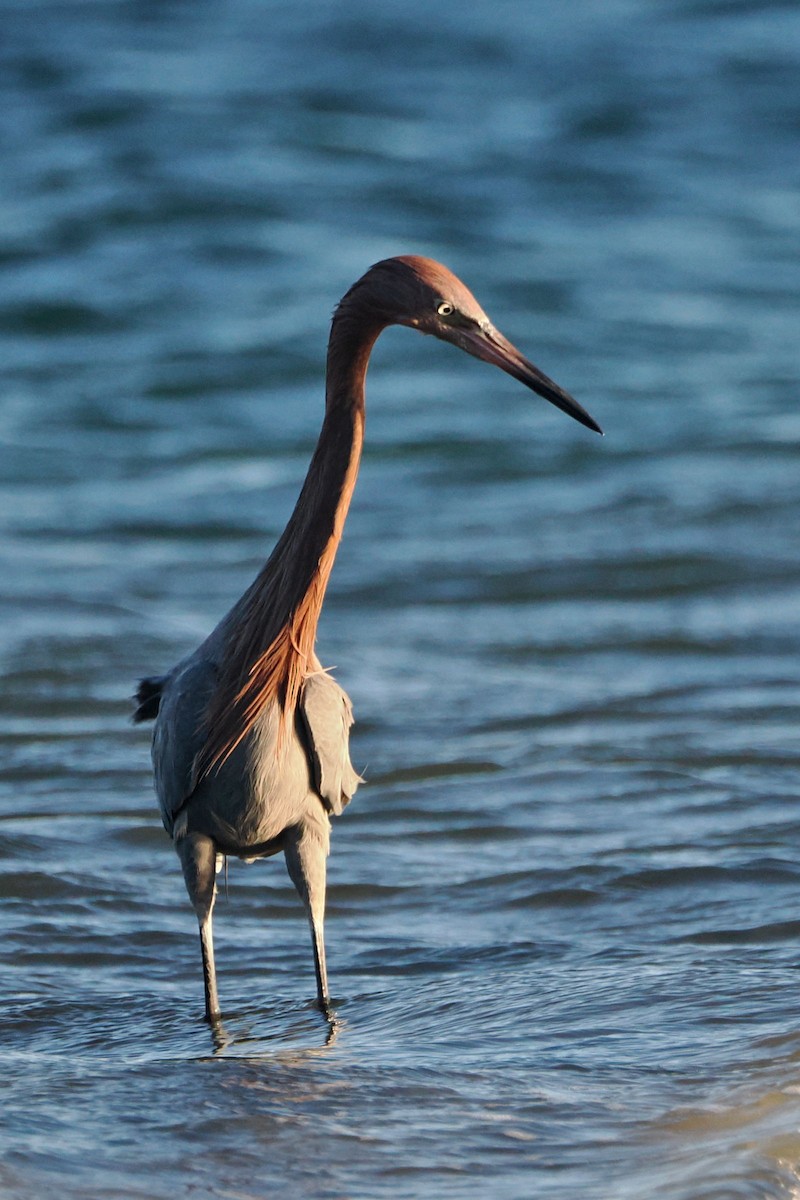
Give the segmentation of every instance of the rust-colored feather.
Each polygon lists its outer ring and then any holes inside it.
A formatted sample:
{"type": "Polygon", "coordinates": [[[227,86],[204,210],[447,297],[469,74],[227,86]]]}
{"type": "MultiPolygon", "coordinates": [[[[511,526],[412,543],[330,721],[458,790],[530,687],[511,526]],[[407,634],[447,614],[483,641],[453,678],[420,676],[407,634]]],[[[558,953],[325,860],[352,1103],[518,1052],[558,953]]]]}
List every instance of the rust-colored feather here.
{"type": "Polygon", "coordinates": [[[279,747],[293,717],[304,678],[315,667],[314,651],[317,629],[327,587],[357,477],[363,436],[363,409],[347,413],[348,437],[337,436],[326,421],[304,489],[289,525],[267,565],[243,598],[241,610],[230,636],[219,684],[205,719],[207,738],[196,763],[195,780],[219,768],[250,732],[266,706],[276,700],[281,708],[279,747]],[[314,502],[338,474],[336,490],[320,512],[314,502]],[[331,465],[339,458],[340,471],[331,471],[331,465]],[[324,465],[324,473],[318,475],[314,465],[324,465]]]}

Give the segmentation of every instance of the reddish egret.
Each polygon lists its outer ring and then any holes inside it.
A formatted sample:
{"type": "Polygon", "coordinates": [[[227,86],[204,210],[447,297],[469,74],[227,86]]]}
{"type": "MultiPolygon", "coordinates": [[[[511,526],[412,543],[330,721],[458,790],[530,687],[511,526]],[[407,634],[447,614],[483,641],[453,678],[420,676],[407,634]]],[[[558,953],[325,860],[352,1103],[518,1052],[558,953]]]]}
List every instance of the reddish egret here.
{"type": "Polygon", "coordinates": [[[437,337],[500,368],[592,430],[602,430],[577,402],[534,366],[495,329],[466,286],[445,267],[424,257],[404,256],[377,262],[343,297],[334,313],[328,346],[325,413],[321,431],[297,504],[281,537],[257,578],[204,642],[166,674],[141,681],[135,721],[155,720],[152,750],[156,786],[163,822],[181,861],[187,890],[199,921],[207,1019],[214,1023],[220,1017],[211,927],[216,868],[224,855],[255,859],[283,851],[289,873],[306,910],[311,929],[319,1007],[329,1013],[323,927],[331,816],[339,816],[360,782],[349,758],[350,700],[315,656],[315,636],[325,593],[356,480],[363,438],[366,373],[372,346],[383,329],[397,323],[437,337]]]}

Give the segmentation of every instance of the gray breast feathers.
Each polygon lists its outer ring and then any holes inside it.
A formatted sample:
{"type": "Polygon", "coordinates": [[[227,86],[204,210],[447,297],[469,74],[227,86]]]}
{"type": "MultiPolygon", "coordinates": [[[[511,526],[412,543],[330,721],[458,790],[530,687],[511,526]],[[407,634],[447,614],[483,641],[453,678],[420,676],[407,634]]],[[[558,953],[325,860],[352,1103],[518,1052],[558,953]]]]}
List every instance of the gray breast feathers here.
{"type": "Polygon", "coordinates": [[[302,725],[306,733],[313,781],[316,789],[327,809],[338,816],[354,794],[359,783],[363,782],[352,766],[349,751],[349,730],[353,723],[352,707],[349,698],[332,677],[321,671],[305,677],[298,706],[302,725]]]}

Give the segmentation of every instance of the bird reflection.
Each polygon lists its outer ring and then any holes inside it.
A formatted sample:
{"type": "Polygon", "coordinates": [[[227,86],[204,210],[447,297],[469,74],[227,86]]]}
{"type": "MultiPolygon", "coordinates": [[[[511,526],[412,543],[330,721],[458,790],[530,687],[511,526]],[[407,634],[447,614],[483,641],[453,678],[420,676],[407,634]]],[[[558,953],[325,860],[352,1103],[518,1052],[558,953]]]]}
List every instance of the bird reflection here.
{"type": "Polygon", "coordinates": [[[214,1057],[225,1056],[235,1047],[251,1047],[250,1051],[244,1054],[236,1053],[234,1057],[241,1058],[282,1057],[299,1053],[306,1057],[326,1052],[333,1047],[346,1024],[329,1005],[323,1014],[326,1032],[323,1041],[318,1045],[310,1045],[300,1050],[287,1047],[285,1043],[285,1033],[274,1038],[249,1032],[236,1032],[220,1018],[210,1022],[210,1030],[214,1051],[214,1057]],[[261,1052],[255,1051],[256,1046],[261,1046],[261,1052]]]}

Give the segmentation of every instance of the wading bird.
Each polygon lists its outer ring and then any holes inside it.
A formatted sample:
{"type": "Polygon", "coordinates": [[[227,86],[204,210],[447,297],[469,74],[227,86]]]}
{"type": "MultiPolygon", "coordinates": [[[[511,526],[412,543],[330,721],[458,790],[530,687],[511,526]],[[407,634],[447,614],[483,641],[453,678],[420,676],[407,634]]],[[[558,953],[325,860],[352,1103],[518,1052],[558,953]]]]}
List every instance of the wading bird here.
{"type": "Polygon", "coordinates": [[[207,1019],[214,1024],[220,1017],[212,937],[216,871],[224,855],[253,860],[283,851],[289,874],[304,904],[311,927],[319,1007],[329,1013],[323,927],[331,816],[339,816],[360,782],[349,757],[350,700],[315,656],[315,638],[322,605],[357,476],[364,430],[366,372],[372,347],[383,328],[396,323],[430,334],[498,367],[592,430],[603,432],[578,403],[528,361],[495,328],[465,285],[444,266],[423,257],[401,256],[375,263],[347,292],[335,310],[328,344],[325,419],[298,502],[268,561],[249,588],[199,647],[165,674],[140,681],[134,721],[156,720],[151,751],[162,820],[181,861],[187,890],[199,922],[207,1019]]]}

